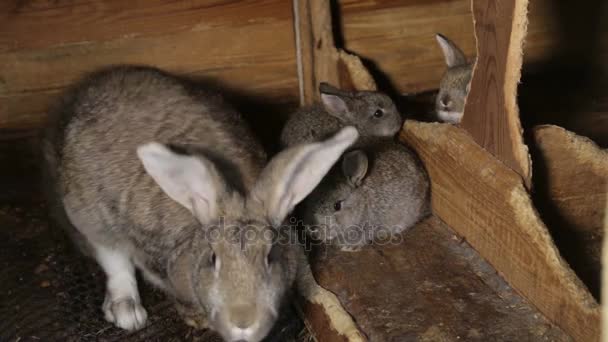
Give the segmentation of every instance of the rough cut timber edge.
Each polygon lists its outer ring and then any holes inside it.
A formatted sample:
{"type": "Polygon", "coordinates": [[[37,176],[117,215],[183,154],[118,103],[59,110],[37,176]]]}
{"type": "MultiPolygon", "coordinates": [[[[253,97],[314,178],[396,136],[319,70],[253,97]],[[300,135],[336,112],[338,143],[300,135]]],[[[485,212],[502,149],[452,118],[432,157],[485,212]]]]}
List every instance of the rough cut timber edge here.
{"type": "Polygon", "coordinates": [[[465,132],[451,125],[408,122],[401,133],[401,139],[415,149],[423,161],[430,175],[432,186],[432,203],[434,213],[468,241],[505,279],[515,289],[535,306],[550,320],[578,341],[597,341],[600,336],[600,312],[598,304],[560,255],[543,223],[540,219],[523,184],[520,176],[484,150],[465,132]]]}
{"type": "Polygon", "coordinates": [[[477,143],[521,176],[527,189],[531,188],[531,161],[527,146],[523,143],[522,130],[517,103],[517,85],[520,79],[523,56],[523,43],[527,28],[527,12],[528,0],[505,0],[500,2],[480,0],[472,0],[472,8],[477,46],[477,61],[474,67],[471,89],[467,100],[461,127],[471,134],[477,143]]]}
{"type": "Polygon", "coordinates": [[[364,67],[359,58],[335,47],[332,29],[330,3],[324,0],[293,0],[294,18],[294,27],[296,46],[301,105],[308,105],[314,103],[318,98],[318,83],[326,82],[344,89],[360,89],[373,90],[377,88],[374,80],[364,67]]]}
{"type": "Polygon", "coordinates": [[[601,252],[606,203],[608,192],[608,150],[602,150],[592,140],[569,131],[561,127],[552,125],[541,125],[533,128],[535,164],[535,200],[548,226],[563,238],[563,254],[582,280],[586,283],[596,298],[600,288],[601,252]]]}
{"type": "Polygon", "coordinates": [[[546,182],[548,183],[551,199],[560,212],[560,216],[564,217],[583,232],[596,231],[602,232],[605,213],[605,200],[608,190],[608,150],[603,150],[590,139],[576,134],[561,127],[553,125],[540,125],[533,128],[535,144],[541,154],[545,164],[547,176],[546,182]],[[583,180],[582,184],[576,180],[583,180]]]}
{"type": "MultiPolygon", "coordinates": [[[[327,82],[343,89],[376,90],[376,83],[364,67],[359,58],[335,48],[332,28],[330,2],[325,0],[293,0],[294,24],[300,93],[300,105],[309,105],[318,100],[318,86],[320,82],[327,82]]],[[[308,290],[300,291],[303,298],[300,310],[317,341],[342,341],[357,342],[366,340],[364,333],[358,328],[350,315],[343,307],[335,295],[317,285],[314,279],[309,279],[306,285],[300,286],[301,289],[309,286],[308,290]]]]}

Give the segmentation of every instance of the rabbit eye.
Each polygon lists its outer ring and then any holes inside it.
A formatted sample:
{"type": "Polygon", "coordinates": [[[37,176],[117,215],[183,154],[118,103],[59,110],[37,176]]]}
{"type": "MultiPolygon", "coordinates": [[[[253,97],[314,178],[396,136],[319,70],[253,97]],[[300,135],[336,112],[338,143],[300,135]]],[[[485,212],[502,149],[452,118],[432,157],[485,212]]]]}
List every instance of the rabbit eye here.
{"type": "Polygon", "coordinates": [[[384,111],[382,109],[378,109],[374,112],[373,116],[376,118],[380,118],[384,115],[384,111]]]}
{"type": "Polygon", "coordinates": [[[209,266],[217,268],[218,265],[217,260],[218,262],[216,254],[213,252],[210,257],[209,260],[209,266]]]}
{"type": "Polygon", "coordinates": [[[334,207],[335,211],[340,211],[342,209],[342,205],[343,201],[341,200],[339,201],[338,201],[334,203],[334,207]]]}
{"type": "Polygon", "coordinates": [[[267,270],[278,258],[277,255],[278,251],[276,246],[273,246],[270,250],[266,257],[265,262],[267,270]]]}

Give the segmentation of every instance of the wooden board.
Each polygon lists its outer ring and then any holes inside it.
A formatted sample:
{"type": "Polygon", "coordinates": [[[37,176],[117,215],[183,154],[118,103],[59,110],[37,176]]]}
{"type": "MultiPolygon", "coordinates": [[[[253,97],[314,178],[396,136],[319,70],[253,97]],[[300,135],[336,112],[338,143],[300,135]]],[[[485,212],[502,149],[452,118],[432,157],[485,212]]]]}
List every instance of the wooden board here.
{"type": "Polygon", "coordinates": [[[293,0],[294,15],[299,83],[300,89],[300,103],[304,105],[311,104],[318,100],[318,85],[322,82],[326,82],[343,89],[349,89],[372,90],[376,88],[375,82],[357,57],[335,48],[332,27],[332,17],[329,2],[322,0],[293,0]]]}
{"type": "Polygon", "coordinates": [[[479,0],[473,0],[473,12],[478,53],[477,62],[474,69],[470,92],[466,104],[461,126],[470,133],[477,143],[519,174],[529,189],[531,182],[531,163],[527,148],[523,142],[522,129],[516,100],[517,94],[517,87],[520,77],[522,61],[522,47],[527,20],[526,16],[527,0],[511,0],[498,2],[479,0]]]}
{"type": "Polygon", "coordinates": [[[422,159],[430,175],[432,184],[432,201],[434,213],[464,238],[504,277],[507,282],[532,303],[549,319],[578,341],[597,341],[599,337],[599,306],[584,286],[561,257],[546,228],[536,212],[519,175],[502,164],[474,142],[466,132],[451,125],[407,122],[400,138],[415,149],[422,159]]]}
{"type": "Polygon", "coordinates": [[[543,125],[535,127],[533,131],[535,148],[533,153],[536,172],[534,176],[535,192],[535,202],[552,233],[564,257],[597,298],[599,297],[601,266],[601,250],[605,215],[608,197],[608,151],[602,150],[589,139],[577,135],[557,126],[543,125]]]}
{"type": "MultiPolygon", "coordinates": [[[[351,313],[369,341],[569,341],[568,336],[551,324],[532,306],[513,291],[477,253],[438,218],[432,216],[420,223],[391,243],[369,245],[356,253],[342,252],[319,245],[313,258],[313,269],[320,284],[336,294],[347,310],[351,313]]],[[[335,341],[317,320],[324,317],[317,312],[309,312],[307,317],[314,321],[314,332],[318,341],[335,341]]]]}
{"type": "MultiPolygon", "coordinates": [[[[435,32],[443,33],[454,40],[470,59],[476,55],[476,46],[470,0],[435,0],[431,1],[409,0],[386,0],[376,1],[338,0],[339,6],[344,48],[370,61],[372,65],[382,72],[388,82],[400,93],[415,93],[438,88],[440,79],[445,69],[444,59],[434,38],[435,32]]],[[[604,19],[607,8],[603,0],[589,0],[585,6],[580,6],[575,2],[547,0],[534,0],[529,3],[529,22],[524,50],[524,60],[531,68],[554,58],[561,50],[568,48],[580,55],[580,51],[585,51],[585,55],[589,54],[602,61],[608,59],[608,28],[604,19]]]]}
{"type": "Polygon", "coordinates": [[[443,56],[435,40],[435,33],[444,33],[456,42],[470,58],[475,55],[475,41],[473,30],[470,0],[442,0],[436,1],[402,0],[365,1],[349,0],[339,0],[344,48],[370,61],[373,66],[385,76],[390,83],[401,93],[414,93],[438,88],[440,79],[446,68],[443,56]]]}
{"type": "Polygon", "coordinates": [[[291,4],[282,0],[240,1],[201,0],[186,2],[170,2],[157,0],[146,2],[127,2],[119,0],[32,1],[26,2],[11,0],[0,4],[0,99],[0,128],[35,128],[44,123],[44,113],[50,102],[62,90],[83,74],[99,67],[114,64],[147,64],[185,75],[211,77],[220,81],[223,86],[266,99],[270,102],[290,105],[296,102],[298,93],[291,4]]]}

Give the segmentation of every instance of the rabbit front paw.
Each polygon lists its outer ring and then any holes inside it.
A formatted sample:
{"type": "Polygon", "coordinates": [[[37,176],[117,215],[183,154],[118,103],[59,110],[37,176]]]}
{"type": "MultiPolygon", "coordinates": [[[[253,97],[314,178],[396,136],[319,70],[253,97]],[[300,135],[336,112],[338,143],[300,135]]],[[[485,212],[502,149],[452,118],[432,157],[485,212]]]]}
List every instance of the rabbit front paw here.
{"type": "Polygon", "coordinates": [[[188,326],[201,330],[209,327],[206,313],[199,310],[190,305],[184,304],[176,301],[176,308],[179,314],[188,326]]]}
{"type": "Polygon", "coordinates": [[[102,308],[105,315],[106,321],[113,323],[118,327],[129,331],[138,330],[145,326],[147,319],[147,313],[141,303],[132,298],[123,298],[112,300],[109,295],[106,295],[102,308]]]}

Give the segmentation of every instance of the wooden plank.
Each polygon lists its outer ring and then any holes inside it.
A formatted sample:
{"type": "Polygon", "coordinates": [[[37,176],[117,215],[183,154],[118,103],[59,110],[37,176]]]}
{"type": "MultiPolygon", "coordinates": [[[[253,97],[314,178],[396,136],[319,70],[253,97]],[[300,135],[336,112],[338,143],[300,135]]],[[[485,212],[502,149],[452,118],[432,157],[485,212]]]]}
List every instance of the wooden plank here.
{"type": "Polygon", "coordinates": [[[391,1],[369,1],[341,0],[339,3],[342,16],[342,29],[344,37],[344,48],[372,61],[389,79],[392,84],[402,93],[412,93],[438,88],[439,81],[446,68],[444,59],[434,37],[437,32],[444,33],[456,42],[468,56],[475,56],[475,39],[474,39],[470,0],[434,1],[407,0],[391,1]]]}
{"type": "Polygon", "coordinates": [[[187,31],[212,30],[217,27],[236,26],[252,26],[279,21],[287,22],[291,20],[288,3],[278,0],[251,0],[241,1],[217,0],[202,0],[180,1],[150,0],[125,1],[121,0],[81,0],[59,1],[35,0],[28,1],[12,0],[3,0],[0,5],[0,52],[15,51],[45,48],[87,42],[103,41],[140,36],[172,35],[187,31]]]}
{"type": "Polygon", "coordinates": [[[391,241],[369,245],[356,253],[343,252],[322,245],[314,252],[313,263],[316,277],[320,284],[336,294],[345,307],[353,316],[370,341],[569,341],[568,335],[549,323],[532,305],[515,293],[477,253],[438,218],[430,217],[391,241]]]}
{"type": "MultiPolygon", "coordinates": [[[[280,104],[291,104],[297,101],[297,77],[290,5],[283,1],[278,0],[261,2],[259,12],[252,2],[213,1],[198,1],[198,9],[187,6],[183,10],[186,20],[182,24],[182,10],[175,9],[164,17],[162,11],[168,6],[179,6],[173,2],[164,5],[160,2],[152,2],[149,8],[142,4],[111,1],[92,1],[86,5],[79,1],[73,3],[49,2],[56,10],[42,10],[38,20],[49,24],[45,32],[53,32],[58,36],[64,32],[70,44],[51,40],[48,47],[37,41],[28,43],[28,31],[19,31],[17,49],[10,49],[0,53],[0,128],[35,128],[44,123],[46,109],[57,93],[86,73],[99,67],[114,64],[148,64],[188,76],[211,78],[228,88],[280,104]],[[79,12],[79,6],[101,8],[100,13],[77,30],[70,21],[73,11],[79,12]],[[106,36],[103,21],[107,20],[112,23],[120,6],[130,6],[121,30],[106,36]],[[159,22],[169,22],[167,32],[147,31],[143,29],[146,16],[162,17],[159,22]],[[218,15],[224,8],[227,16],[218,15]],[[124,35],[132,28],[134,33],[124,35]]],[[[18,19],[25,20],[18,11],[10,31],[25,26],[18,19]]],[[[39,15],[37,11],[30,10],[29,15],[39,15]]],[[[13,12],[3,13],[11,18],[13,12]]]]}
{"type": "Polygon", "coordinates": [[[293,0],[294,15],[298,19],[294,21],[295,26],[297,50],[301,104],[312,104],[318,99],[318,85],[322,82],[326,82],[343,89],[362,89],[372,90],[376,88],[375,82],[357,57],[335,48],[332,28],[330,3],[322,0],[293,0]]]}
{"type": "Polygon", "coordinates": [[[521,72],[523,39],[525,35],[527,0],[490,1],[473,0],[473,11],[478,49],[477,62],[474,69],[470,92],[466,104],[461,126],[470,133],[479,144],[520,175],[529,189],[531,182],[531,163],[527,148],[523,141],[521,124],[516,100],[518,84],[521,72]]]}
{"type": "Polygon", "coordinates": [[[600,311],[597,303],[561,257],[543,223],[535,210],[519,175],[496,159],[477,144],[466,132],[451,125],[407,122],[400,138],[416,150],[426,166],[432,182],[432,201],[434,213],[461,235],[503,276],[507,282],[532,303],[549,319],[578,341],[597,341],[599,337],[600,311]]]}
{"type": "MultiPolygon", "coordinates": [[[[438,88],[440,79],[445,69],[444,59],[434,39],[435,33],[440,32],[445,34],[456,42],[470,58],[476,56],[476,46],[470,0],[435,0],[431,1],[409,0],[390,0],[374,1],[340,0],[339,5],[345,49],[370,60],[400,93],[415,93],[438,88]]],[[[545,0],[535,0],[530,2],[528,32],[524,49],[524,57],[526,64],[538,64],[555,58],[556,53],[568,46],[578,46],[577,51],[588,51],[601,61],[608,59],[608,26],[584,25],[588,20],[602,20],[606,15],[600,16],[602,0],[594,0],[586,6],[578,6],[576,2],[545,0]],[[591,37],[598,39],[596,51],[589,51],[589,47],[594,45],[591,37]],[[585,21],[578,25],[572,23],[579,20],[585,21]],[[578,42],[585,41],[586,43],[577,43],[572,41],[573,37],[578,42]],[[564,33],[568,33],[567,42],[564,33]]]]}
{"type": "Polygon", "coordinates": [[[551,229],[562,254],[593,294],[599,299],[601,264],[601,250],[608,195],[608,151],[602,150],[589,139],[577,135],[557,126],[544,125],[533,128],[535,150],[534,152],[535,174],[534,178],[536,203],[543,216],[543,219],[551,229]]]}

